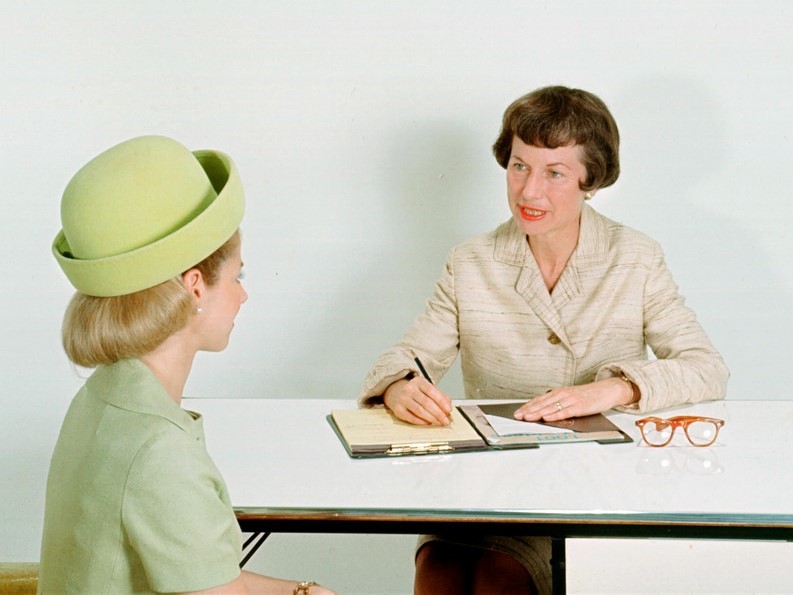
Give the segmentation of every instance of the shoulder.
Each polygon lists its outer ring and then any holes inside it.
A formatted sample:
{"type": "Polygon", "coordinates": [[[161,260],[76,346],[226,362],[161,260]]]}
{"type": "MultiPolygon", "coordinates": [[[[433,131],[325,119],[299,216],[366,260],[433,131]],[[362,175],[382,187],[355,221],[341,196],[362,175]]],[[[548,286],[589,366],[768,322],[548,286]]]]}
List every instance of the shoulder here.
{"type": "MultiPolygon", "coordinates": [[[[220,507],[221,513],[230,507],[226,486],[220,473],[206,450],[203,433],[198,427],[196,432],[183,432],[176,428],[160,425],[138,449],[132,458],[125,489],[125,519],[130,523],[142,511],[157,509],[159,517],[167,510],[166,516],[174,518],[179,514],[172,508],[186,505],[193,511],[205,511],[220,507]]],[[[147,523],[146,518],[137,522],[147,523]]]]}
{"type": "Polygon", "coordinates": [[[633,262],[637,264],[643,263],[649,265],[663,258],[663,251],[659,242],[645,233],[623,223],[616,221],[597,212],[590,208],[587,214],[591,219],[592,236],[601,238],[603,243],[593,240],[601,244],[600,248],[607,253],[610,261],[615,262],[633,262]]]}
{"type": "Polygon", "coordinates": [[[517,229],[511,219],[490,231],[467,239],[453,248],[450,254],[450,258],[459,259],[467,259],[481,257],[492,259],[498,246],[516,245],[522,248],[525,242],[517,229]]]}
{"type": "Polygon", "coordinates": [[[158,459],[164,459],[177,453],[191,453],[204,448],[202,424],[170,399],[159,384],[137,374],[119,374],[119,368],[129,367],[124,365],[97,369],[73,400],[62,427],[58,451],[66,455],[79,452],[86,465],[104,469],[106,473],[117,478],[139,468],[141,462],[153,463],[158,459]]]}
{"type": "Polygon", "coordinates": [[[216,471],[206,450],[203,431],[199,421],[195,421],[195,428],[184,428],[175,425],[162,418],[154,416],[147,416],[146,428],[140,435],[131,468],[132,474],[142,481],[150,474],[157,476],[167,476],[169,481],[183,481],[185,476],[191,476],[197,473],[215,475],[216,471]]]}
{"type": "Polygon", "coordinates": [[[585,212],[585,217],[590,217],[596,226],[604,230],[608,237],[611,245],[617,244],[621,245],[634,244],[650,247],[660,246],[657,241],[645,233],[616,220],[610,218],[600,213],[589,207],[585,212]]]}

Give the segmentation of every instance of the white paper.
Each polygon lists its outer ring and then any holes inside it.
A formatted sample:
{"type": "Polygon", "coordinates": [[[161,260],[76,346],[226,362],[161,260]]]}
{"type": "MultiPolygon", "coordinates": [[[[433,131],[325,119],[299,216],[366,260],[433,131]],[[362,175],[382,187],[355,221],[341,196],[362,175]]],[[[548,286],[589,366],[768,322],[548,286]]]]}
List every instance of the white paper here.
{"type": "Polygon", "coordinates": [[[531,422],[521,421],[493,415],[485,415],[486,418],[496,432],[501,436],[529,434],[548,434],[565,433],[572,434],[573,432],[569,430],[531,422]]]}

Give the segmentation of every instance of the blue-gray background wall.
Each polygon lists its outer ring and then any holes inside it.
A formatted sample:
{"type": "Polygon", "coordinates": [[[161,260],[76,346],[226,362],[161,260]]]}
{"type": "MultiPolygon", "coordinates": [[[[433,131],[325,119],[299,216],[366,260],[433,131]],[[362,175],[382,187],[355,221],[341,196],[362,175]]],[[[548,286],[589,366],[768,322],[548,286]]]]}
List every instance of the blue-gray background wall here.
{"type": "MultiPolygon", "coordinates": [[[[37,559],[47,464],[63,413],[83,379],[65,360],[59,345],[59,325],[71,289],[50,255],[50,244],[59,227],[59,196],[72,173],[98,152],[131,136],[154,133],[172,136],[192,149],[218,148],[235,157],[247,191],[248,209],[243,229],[249,300],[239,317],[230,347],[222,354],[199,354],[186,394],[199,397],[355,397],[369,365],[380,351],[396,340],[423,306],[450,247],[467,237],[487,231],[508,217],[504,175],[489,153],[505,107],[518,96],[541,85],[562,84],[590,89],[608,102],[622,130],[622,176],[616,185],[597,194],[594,207],[661,240],[678,283],[732,370],[728,399],[788,399],[793,335],[792,201],[788,187],[793,169],[793,10],[787,1],[445,1],[170,1],[110,2],[49,0],[0,4],[0,176],[2,183],[0,306],[3,392],[0,419],[0,560],[37,559]]],[[[373,589],[340,577],[373,572],[381,591],[408,589],[410,566],[410,538],[292,538],[270,548],[275,557],[317,547],[333,550],[306,562],[345,592],[373,589]],[[376,561],[357,565],[362,550],[376,561]]],[[[454,396],[463,392],[455,369],[441,384],[454,396]]]]}

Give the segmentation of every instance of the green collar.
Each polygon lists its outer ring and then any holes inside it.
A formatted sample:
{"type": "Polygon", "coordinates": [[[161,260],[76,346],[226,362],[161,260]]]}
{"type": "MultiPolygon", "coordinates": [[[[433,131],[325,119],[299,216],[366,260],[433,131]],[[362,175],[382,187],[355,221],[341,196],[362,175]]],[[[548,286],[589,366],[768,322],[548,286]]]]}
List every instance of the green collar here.
{"type": "Polygon", "coordinates": [[[106,366],[99,366],[86,383],[86,388],[93,396],[121,409],[165,418],[185,431],[189,431],[195,419],[171,399],[162,385],[147,366],[139,359],[125,359],[106,366]]]}

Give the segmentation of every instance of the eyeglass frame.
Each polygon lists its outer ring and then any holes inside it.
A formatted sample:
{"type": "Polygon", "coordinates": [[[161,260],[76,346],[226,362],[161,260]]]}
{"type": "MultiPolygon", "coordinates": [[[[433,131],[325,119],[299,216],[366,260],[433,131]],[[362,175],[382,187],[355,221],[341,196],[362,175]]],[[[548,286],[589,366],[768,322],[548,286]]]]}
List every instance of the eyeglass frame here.
{"type": "Polygon", "coordinates": [[[696,447],[706,447],[712,445],[716,440],[720,430],[724,425],[726,421],[716,418],[697,416],[676,416],[668,418],[662,418],[653,416],[636,420],[635,425],[640,429],[643,441],[650,447],[662,447],[667,445],[671,442],[678,427],[682,427],[685,435],[690,444],[696,447]],[[688,426],[696,422],[706,422],[713,423],[716,428],[713,438],[710,442],[703,444],[698,444],[693,441],[688,433],[688,426]],[[669,437],[663,444],[655,444],[650,442],[645,435],[644,430],[644,426],[651,422],[662,422],[673,427],[669,437]]]}

